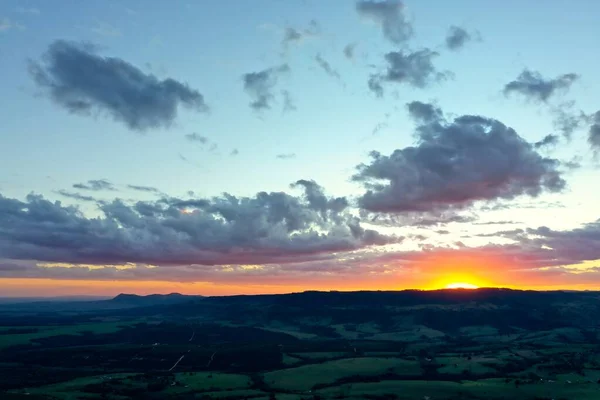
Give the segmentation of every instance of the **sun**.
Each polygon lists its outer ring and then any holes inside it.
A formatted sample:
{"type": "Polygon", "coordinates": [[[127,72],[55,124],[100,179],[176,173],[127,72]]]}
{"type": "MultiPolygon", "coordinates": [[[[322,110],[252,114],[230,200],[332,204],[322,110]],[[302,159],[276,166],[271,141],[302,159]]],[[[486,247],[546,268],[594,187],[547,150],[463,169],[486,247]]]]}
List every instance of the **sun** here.
{"type": "Polygon", "coordinates": [[[473,284],[462,282],[455,282],[449,284],[444,288],[449,289],[477,289],[480,287],[473,284]]]}

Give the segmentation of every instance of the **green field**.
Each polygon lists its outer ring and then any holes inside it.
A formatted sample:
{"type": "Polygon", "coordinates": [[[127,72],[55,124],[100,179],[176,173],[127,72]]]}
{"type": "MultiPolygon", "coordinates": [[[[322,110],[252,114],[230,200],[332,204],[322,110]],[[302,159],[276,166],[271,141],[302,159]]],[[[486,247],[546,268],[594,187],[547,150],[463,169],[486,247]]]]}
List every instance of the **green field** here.
{"type": "Polygon", "coordinates": [[[266,373],[264,378],[266,383],[274,388],[301,391],[307,391],[312,389],[315,385],[322,384],[332,384],[341,379],[356,375],[369,376],[373,376],[387,372],[393,372],[405,375],[418,375],[421,369],[417,363],[405,360],[392,358],[366,358],[351,358],[308,365],[300,367],[287,369],[266,373]]]}
{"type": "MultiPolygon", "coordinates": [[[[73,325],[57,326],[39,326],[27,327],[38,329],[38,332],[21,334],[10,334],[0,335],[0,349],[11,346],[31,343],[32,340],[61,335],[69,335],[80,334],[84,332],[91,332],[95,334],[100,334],[116,332],[124,326],[131,325],[140,321],[129,321],[125,323],[121,322],[107,322],[89,323],[73,325]]],[[[17,327],[6,327],[1,330],[5,331],[11,328],[19,328],[17,327]]]]}
{"type": "Polygon", "coordinates": [[[577,400],[600,399],[600,330],[596,326],[600,318],[600,301],[595,294],[576,294],[583,305],[580,313],[567,301],[569,314],[560,312],[565,294],[552,295],[557,301],[537,300],[533,317],[522,305],[532,294],[516,293],[517,299],[503,303],[503,292],[493,298],[501,304],[445,304],[418,305],[412,297],[407,307],[384,307],[375,293],[370,308],[365,309],[365,293],[359,293],[357,300],[344,306],[337,293],[329,307],[325,296],[312,303],[293,299],[290,304],[280,303],[281,297],[234,300],[216,299],[210,305],[172,306],[165,311],[158,307],[146,307],[136,311],[107,311],[34,317],[32,312],[20,320],[11,312],[0,317],[0,399],[73,400],[171,400],[213,399],[316,400],[346,399],[515,400],[577,400]],[[17,320],[24,321],[23,326],[11,322],[17,320]]]}

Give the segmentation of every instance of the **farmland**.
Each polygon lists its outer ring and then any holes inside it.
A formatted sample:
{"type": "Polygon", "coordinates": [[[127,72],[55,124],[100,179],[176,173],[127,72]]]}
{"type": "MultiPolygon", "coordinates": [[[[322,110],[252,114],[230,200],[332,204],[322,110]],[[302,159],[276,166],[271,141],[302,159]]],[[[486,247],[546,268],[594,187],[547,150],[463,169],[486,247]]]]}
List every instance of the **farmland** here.
{"type": "Polygon", "coordinates": [[[182,303],[148,307],[138,298],[135,306],[122,308],[88,307],[85,312],[58,311],[52,314],[19,313],[0,307],[0,390],[7,399],[285,399],[554,399],[600,399],[600,337],[598,329],[598,293],[549,293],[482,290],[478,293],[442,292],[436,294],[374,292],[370,294],[310,293],[276,296],[247,296],[243,299],[231,298],[180,299],[182,303]],[[561,308],[566,299],[569,305],[568,311],[561,308]]]}

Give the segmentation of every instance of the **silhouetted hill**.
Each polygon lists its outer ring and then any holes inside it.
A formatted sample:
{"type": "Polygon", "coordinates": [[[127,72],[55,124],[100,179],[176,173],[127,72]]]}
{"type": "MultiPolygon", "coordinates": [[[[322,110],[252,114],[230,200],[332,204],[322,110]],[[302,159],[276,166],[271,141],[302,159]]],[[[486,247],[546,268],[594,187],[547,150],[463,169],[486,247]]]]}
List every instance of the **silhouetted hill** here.
{"type": "Polygon", "coordinates": [[[184,295],[177,293],[165,294],[167,295],[155,294],[142,296],[133,294],[120,294],[108,301],[115,303],[124,304],[132,306],[142,306],[158,305],[179,303],[201,298],[203,296],[196,295],[192,296],[188,295],[184,295]]]}

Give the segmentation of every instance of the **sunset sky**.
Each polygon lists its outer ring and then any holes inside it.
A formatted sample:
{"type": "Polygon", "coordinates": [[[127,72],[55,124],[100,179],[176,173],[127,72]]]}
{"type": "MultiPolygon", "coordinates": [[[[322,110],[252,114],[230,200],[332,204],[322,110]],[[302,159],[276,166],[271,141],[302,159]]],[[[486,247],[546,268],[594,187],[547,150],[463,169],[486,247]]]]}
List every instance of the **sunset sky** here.
{"type": "Polygon", "coordinates": [[[600,197],[598,153],[600,149],[600,77],[598,49],[600,2],[583,0],[516,1],[444,0],[369,1],[268,0],[248,1],[43,1],[3,0],[0,11],[0,296],[115,295],[122,292],[145,294],[175,292],[197,294],[279,293],[308,290],[356,290],[435,289],[457,284],[535,289],[600,289],[600,197]]]}

